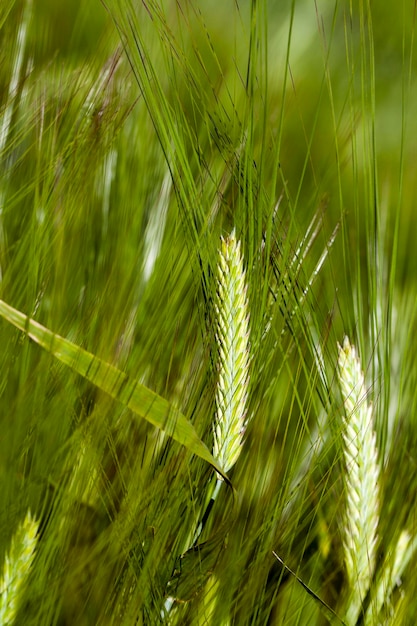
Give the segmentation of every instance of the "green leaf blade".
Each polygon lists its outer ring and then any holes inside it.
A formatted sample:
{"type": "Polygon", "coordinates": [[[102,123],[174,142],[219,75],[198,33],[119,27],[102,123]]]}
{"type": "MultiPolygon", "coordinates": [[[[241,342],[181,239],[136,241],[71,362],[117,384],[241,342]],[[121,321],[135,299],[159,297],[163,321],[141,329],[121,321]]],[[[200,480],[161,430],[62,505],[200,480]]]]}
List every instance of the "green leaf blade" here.
{"type": "Polygon", "coordinates": [[[0,300],[0,315],[10,323],[25,333],[36,343],[52,354],[56,358],[136,414],[155,426],[199,457],[211,464],[223,477],[227,479],[218,463],[200,438],[191,422],[177,409],[165,399],[137,381],[131,379],[122,371],[62,337],[52,332],[34,320],[0,300]]]}

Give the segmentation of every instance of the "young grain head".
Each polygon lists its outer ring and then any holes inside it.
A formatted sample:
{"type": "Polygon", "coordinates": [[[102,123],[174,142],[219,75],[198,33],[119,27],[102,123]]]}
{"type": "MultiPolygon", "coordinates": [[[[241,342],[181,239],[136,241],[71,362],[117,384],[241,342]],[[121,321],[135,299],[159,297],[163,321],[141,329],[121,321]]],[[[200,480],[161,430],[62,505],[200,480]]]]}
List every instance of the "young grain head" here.
{"type": "Polygon", "coordinates": [[[216,337],[219,353],[219,369],[216,393],[216,418],[214,426],[214,442],[213,453],[227,474],[236,462],[240,454],[247,421],[247,401],[250,357],[249,342],[249,319],[245,273],[241,253],[240,241],[236,241],[234,230],[229,237],[221,240],[221,248],[219,257],[216,308],[217,322],[216,337]]]}
{"type": "Polygon", "coordinates": [[[346,570],[349,582],[350,596],[347,611],[347,623],[356,623],[364,599],[369,589],[375,567],[377,540],[377,528],[379,517],[379,470],[377,458],[376,436],[373,429],[372,406],[367,403],[365,384],[360,362],[354,346],[350,346],[349,339],[345,337],[343,347],[339,346],[338,372],[345,409],[343,428],[344,473],[346,500],[345,522],[342,530],[346,570]]]}
{"type": "Polygon", "coordinates": [[[0,624],[6,626],[14,623],[18,611],[24,588],[28,578],[34,555],[37,542],[38,523],[28,511],[24,521],[19,526],[12,538],[9,552],[5,557],[2,577],[0,581],[0,624]]]}

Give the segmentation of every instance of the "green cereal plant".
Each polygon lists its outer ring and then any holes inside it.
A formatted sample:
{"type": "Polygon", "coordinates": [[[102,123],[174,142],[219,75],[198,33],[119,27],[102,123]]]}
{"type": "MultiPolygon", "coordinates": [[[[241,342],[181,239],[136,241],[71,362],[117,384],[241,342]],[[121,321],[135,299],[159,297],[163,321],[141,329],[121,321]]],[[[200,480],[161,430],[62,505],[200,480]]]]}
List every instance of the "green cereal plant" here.
{"type": "Polygon", "coordinates": [[[388,608],[388,623],[394,625],[401,622],[396,621],[399,615],[404,594],[400,595],[400,599],[395,606],[392,600],[392,595],[395,587],[401,587],[401,578],[412,557],[415,553],[417,546],[417,536],[412,536],[405,530],[401,531],[394,549],[389,549],[382,568],[375,585],[371,593],[371,600],[368,608],[365,614],[364,626],[372,626],[376,623],[375,616],[380,616],[384,606],[388,608]]]}
{"type": "MultiPolygon", "coordinates": [[[[221,247],[219,252],[216,300],[215,304],[216,326],[215,338],[218,351],[218,377],[215,396],[216,413],[213,428],[213,456],[217,459],[225,475],[229,472],[240,456],[247,422],[247,408],[249,377],[250,351],[249,306],[248,308],[246,279],[241,250],[241,244],[233,230],[229,236],[221,239],[221,247]]],[[[224,480],[223,476],[217,472],[217,480],[211,499],[203,517],[204,522],[224,480]]],[[[203,522],[199,523],[194,539],[195,544],[202,530],[203,522]]]]}
{"type": "Polygon", "coordinates": [[[15,619],[18,612],[20,603],[35,555],[35,551],[37,543],[38,523],[29,510],[23,522],[20,523],[12,538],[8,554],[5,557],[2,576],[0,582],[0,622],[3,626],[7,626],[15,623],[15,619]]]}
{"type": "MultiPolygon", "coordinates": [[[[216,323],[216,343],[218,350],[218,379],[216,389],[216,413],[213,428],[214,441],[213,446],[213,453],[226,475],[240,457],[247,420],[247,408],[250,356],[249,333],[249,319],[246,278],[241,251],[241,244],[233,231],[228,237],[222,238],[218,261],[217,291],[215,307],[216,323]]],[[[211,498],[193,537],[192,544],[181,558],[185,563],[194,554],[201,560],[198,541],[214,502],[224,481],[223,476],[217,473],[217,481],[211,498]]],[[[165,605],[167,615],[171,610],[174,598],[170,596],[165,605]]],[[[203,579],[207,578],[200,560],[200,568],[203,572],[203,579]]]]}
{"type": "Polygon", "coordinates": [[[343,429],[344,475],[346,499],[345,517],[342,526],[345,565],[348,582],[345,617],[347,624],[356,624],[361,613],[365,611],[364,622],[366,626],[373,626],[382,622],[382,615],[385,623],[395,624],[400,608],[401,600],[394,605],[392,595],[395,588],[401,586],[401,578],[416,550],[417,544],[416,536],[403,529],[396,540],[389,545],[385,558],[378,572],[376,567],[378,542],[377,529],[380,519],[380,503],[382,495],[376,438],[373,422],[373,406],[367,402],[364,377],[356,350],[345,336],[343,347],[339,346],[339,378],[345,409],[343,429]],[[369,602],[366,608],[364,602],[369,593],[369,602]]]}

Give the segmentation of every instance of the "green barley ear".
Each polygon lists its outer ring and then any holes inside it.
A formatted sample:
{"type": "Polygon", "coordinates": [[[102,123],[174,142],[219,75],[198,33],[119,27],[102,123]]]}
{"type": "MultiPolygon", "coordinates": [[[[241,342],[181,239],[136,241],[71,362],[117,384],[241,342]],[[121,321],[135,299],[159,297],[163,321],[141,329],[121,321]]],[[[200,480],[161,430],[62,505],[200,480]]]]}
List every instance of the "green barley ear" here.
{"type": "Polygon", "coordinates": [[[33,561],[37,541],[38,523],[31,516],[30,512],[28,512],[24,521],[19,526],[16,532],[12,538],[9,552],[5,558],[3,573],[0,583],[0,623],[4,626],[13,624],[19,608],[19,604],[29,573],[33,561]]]}
{"type": "Polygon", "coordinates": [[[365,626],[372,626],[374,622],[374,615],[379,615],[379,623],[382,623],[381,618],[384,617],[385,623],[396,624],[395,617],[388,619],[389,614],[395,615],[397,607],[394,607],[392,597],[394,589],[401,586],[401,578],[410,561],[416,553],[417,547],[417,536],[412,536],[404,529],[400,534],[394,549],[392,547],[389,549],[373,594],[364,621],[365,626]],[[386,615],[381,617],[381,611],[384,606],[386,615]]]}
{"type": "Polygon", "coordinates": [[[360,361],[354,348],[345,336],[343,347],[339,346],[338,372],[345,409],[345,417],[343,427],[343,436],[346,506],[344,526],[342,530],[345,562],[349,585],[349,593],[346,616],[346,623],[355,624],[359,616],[363,601],[369,589],[375,567],[377,540],[377,527],[379,519],[379,470],[377,458],[376,436],[373,429],[372,406],[367,404],[365,384],[360,361]]]}
{"type": "Polygon", "coordinates": [[[213,453],[226,473],[231,469],[240,455],[246,424],[250,353],[249,346],[249,319],[245,275],[240,246],[233,231],[227,239],[222,238],[219,258],[216,308],[217,322],[216,338],[219,351],[219,375],[216,393],[216,418],[214,426],[214,442],[213,453]]]}

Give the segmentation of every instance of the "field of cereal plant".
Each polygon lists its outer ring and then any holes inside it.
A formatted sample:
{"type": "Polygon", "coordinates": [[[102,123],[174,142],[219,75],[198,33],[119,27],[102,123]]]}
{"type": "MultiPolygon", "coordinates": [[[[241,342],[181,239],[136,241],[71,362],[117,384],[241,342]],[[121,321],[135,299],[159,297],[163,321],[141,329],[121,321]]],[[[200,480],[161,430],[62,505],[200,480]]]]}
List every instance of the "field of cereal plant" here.
{"type": "Polygon", "coordinates": [[[409,625],[417,615],[416,584],[417,405],[416,322],[417,295],[415,134],[416,130],[415,3],[405,0],[395,10],[387,3],[310,0],[135,0],[45,1],[3,0],[0,7],[0,326],[0,623],[27,626],[206,625],[409,625]]]}

